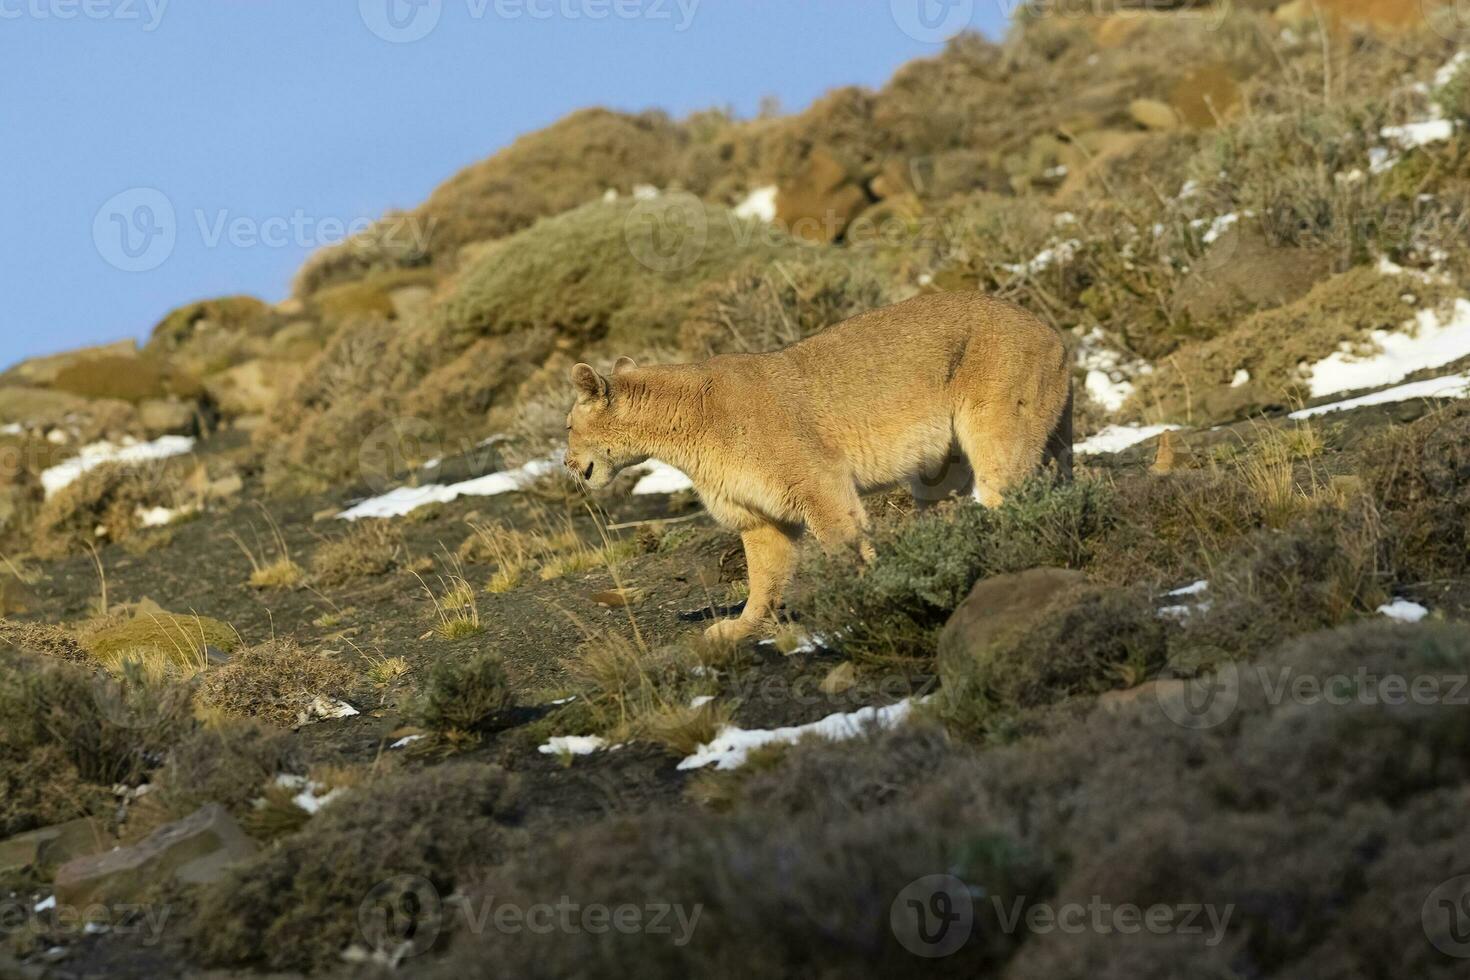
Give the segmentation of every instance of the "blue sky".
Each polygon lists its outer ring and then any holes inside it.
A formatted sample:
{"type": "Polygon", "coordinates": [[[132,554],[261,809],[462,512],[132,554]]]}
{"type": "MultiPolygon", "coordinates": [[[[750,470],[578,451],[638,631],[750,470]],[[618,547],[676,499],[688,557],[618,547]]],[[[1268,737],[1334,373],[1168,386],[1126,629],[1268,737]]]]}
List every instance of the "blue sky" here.
{"type": "Polygon", "coordinates": [[[881,85],[903,62],[938,51],[941,37],[964,25],[998,36],[1011,5],[995,0],[0,0],[0,350],[0,366],[39,354],[146,333],[169,310],[190,300],[239,292],[281,300],[295,269],[314,246],[393,207],[412,207],[455,170],[579,107],[662,108],[677,116],[717,104],[751,116],[767,95],[796,110],[837,84],[881,85]]]}

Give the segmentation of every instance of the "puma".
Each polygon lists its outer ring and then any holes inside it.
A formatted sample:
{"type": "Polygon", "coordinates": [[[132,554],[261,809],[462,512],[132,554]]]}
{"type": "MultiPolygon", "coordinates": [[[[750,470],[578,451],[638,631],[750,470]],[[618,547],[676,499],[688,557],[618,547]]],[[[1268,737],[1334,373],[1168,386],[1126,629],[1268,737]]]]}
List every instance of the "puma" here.
{"type": "Polygon", "coordinates": [[[590,488],[605,487],[620,470],[656,457],[686,472],[713,518],[741,534],[749,569],[749,597],[741,617],[716,623],[706,634],[720,640],[737,640],[762,628],[775,615],[793,570],[801,533],[809,530],[826,551],[855,550],[866,561],[872,557],[861,493],[908,482],[921,506],[934,501],[938,488],[972,493],[985,506],[995,506],[1006,491],[1052,460],[1063,479],[1072,475],[1071,376],[1066,348],[1058,332],[1016,305],[976,293],[929,294],[853,317],[783,349],[767,353],[722,355],[698,363],[639,367],[623,356],[606,377],[580,362],[570,372],[577,396],[567,420],[567,468],[590,488]]]}

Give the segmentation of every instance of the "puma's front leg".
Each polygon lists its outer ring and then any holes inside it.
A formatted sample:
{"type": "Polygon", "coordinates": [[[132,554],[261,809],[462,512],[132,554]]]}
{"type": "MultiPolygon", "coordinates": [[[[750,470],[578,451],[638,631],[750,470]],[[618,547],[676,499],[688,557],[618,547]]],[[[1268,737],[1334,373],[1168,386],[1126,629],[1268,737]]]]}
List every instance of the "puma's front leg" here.
{"type": "Polygon", "coordinates": [[[715,641],[733,642],[755,633],[773,619],[795,566],[797,533],[773,524],[765,524],[743,532],[742,537],[749,573],[749,592],[744,612],[739,618],[717,622],[706,630],[706,637],[715,641]]]}

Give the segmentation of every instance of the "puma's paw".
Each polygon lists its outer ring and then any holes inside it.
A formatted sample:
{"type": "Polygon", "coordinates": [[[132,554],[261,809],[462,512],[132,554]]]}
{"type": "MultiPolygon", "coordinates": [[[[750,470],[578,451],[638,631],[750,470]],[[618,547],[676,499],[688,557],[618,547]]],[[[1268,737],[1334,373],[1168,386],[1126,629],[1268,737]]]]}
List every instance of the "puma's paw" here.
{"type": "Polygon", "coordinates": [[[705,630],[704,636],[707,641],[719,644],[734,644],[752,634],[755,630],[755,626],[750,622],[742,618],[720,620],[705,630]]]}

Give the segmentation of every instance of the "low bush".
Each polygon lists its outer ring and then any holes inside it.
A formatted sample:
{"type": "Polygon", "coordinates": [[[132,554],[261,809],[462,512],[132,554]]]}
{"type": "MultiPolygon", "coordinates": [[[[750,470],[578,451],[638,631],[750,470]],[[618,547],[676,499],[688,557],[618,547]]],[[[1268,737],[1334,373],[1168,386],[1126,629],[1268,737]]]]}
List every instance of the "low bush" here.
{"type": "Polygon", "coordinates": [[[357,579],[385,575],[397,568],[404,556],[404,544],[401,533],[388,521],[359,521],[345,534],[322,543],[312,556],[311,565],[312,576],[319,585],[335,586],[357,579]]]}
{"type": "Polygon", "coordinates": [[[184,463],[172,461],[135,466],[112,462],[93,468],[45,500],[36,516],[32,531],[32,545],[38,555],[51,558],[65,556],[101,539],[122,543],[141,529],[140,510],[158,506],[171,506],[177,503],[182,485],[184,463]]]}
{"type": "Polygon", "coordinates": [[[1396,428],[1378,438],[1366,453],[1363,466],[1368,484],[1383,509],[1392,563],[1398,577],[1405,581],[1424,581],[1462,575],[1470,568],[1470,407],[1458,402],[1402,428],[1396,428]]]}
{"type": "Polygon", "coordinates": [[[198,695],[200,703],[236,717],[256,718],[279,727],[290,728],[312,719],[318,701],[345,700],[354,694],[361,682],[357,674],[338,661],[324,654],[310,652],[288,638],[277,638],[239,652],[227,663],[207,671],[198,695]]]}
{"type": "Polygon", "coordinates": [[[465,657],[441,656],[430,668],[413,711],[417,724],[436,732],[470,732],[492,723],[515,703],[501,656],[489,651],[477,651],[465,657]]]}
{"type": "Polygon", "coordinates": [[[135,805],[135,815],[129,819],[129,836],[139,836],[158,825],[181,819],[210,803],[224,804],[238,819],[247,816],[267,785],[279,774],[297,772],[303,767],[299,749],[287,734],[249,719],[231,720],[197,728],[172,747],[162,765],[151,776],[149,793],[135,805]],[[145,819],[139,819],[138,808],[143,808],[145,819]]]}
{"type": "Polygon", "coordinates": [[[948,504],[906,520],[879,524],[871,535],[878,559],[859,576],[842,557],[814,555],[799,573],[808,586],[794,604],[813,630],[840,639],[844,650],[862,658],[923,657],[932,655],[937,632],[977,580],[987,575],[1042,566],[1085,567],[1113,516],[1113,493],[1104,483],[1086,479],[1060,485],[1039,478],[1016,489],[993,511],[968,502],[948,504]]]}
{"type": "Polygon", "coordinates": [[[21,654],[0,652],[0,716],[7,720],[0,728],[0,838],[85,814],[109,815],[113,785],[137,786],[160,757],[192,727],[188,689],[177,685],[151,683],[133,669],[116,679],[75,666],[21,654]]]}
{"type": "Polygon", "coordinates": [[[189,944],[206,965],[287,971],[327,969],[338,965],[345,950],[354,944],[391,958],[400,942],[413,940],[416,926],[428,933],[442,924],[446,933],[456,918],[447,902],[457,885],[470,882],[482,869],[503,859],[516,834],[511,828],[519,819],[513,778],[497,767],[476,764],[445,764],[411,775],[395,775],[354,787],[314,817],[298,832],[232,869],[200,895],[189,944]],[[402,901],[404,889],[431,897],[430,903],[416,906],[402,901]]]}

